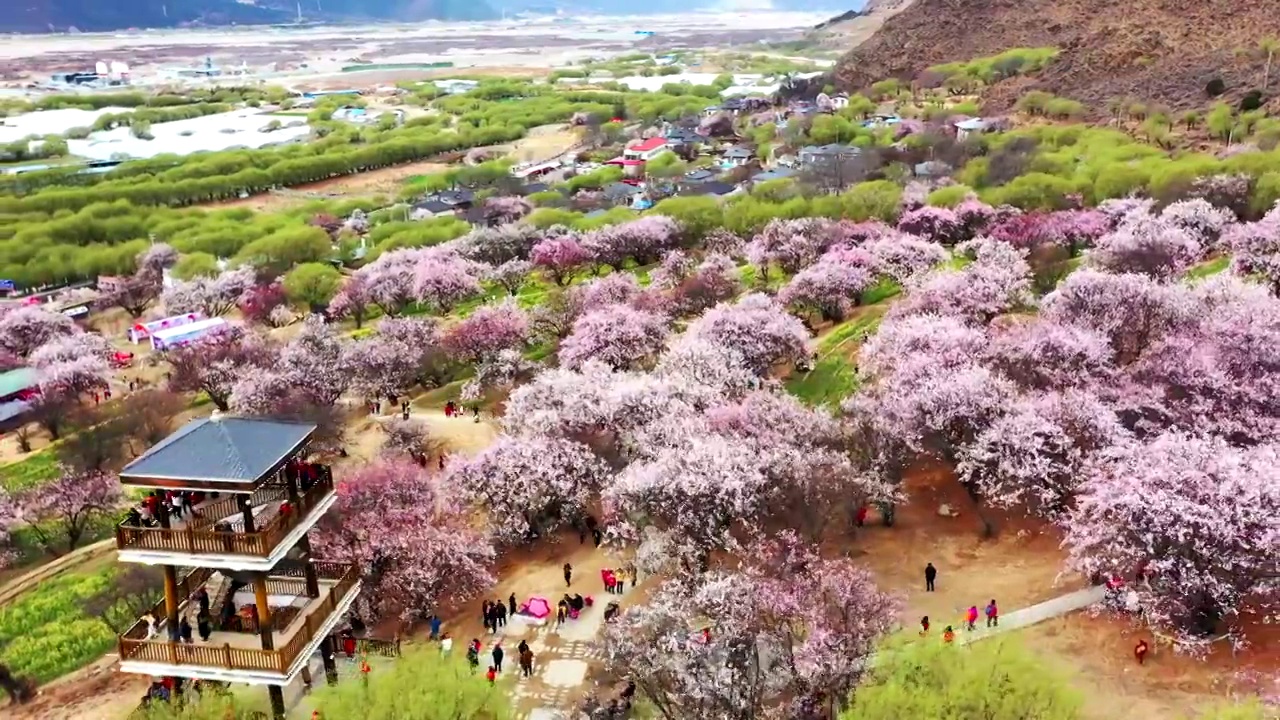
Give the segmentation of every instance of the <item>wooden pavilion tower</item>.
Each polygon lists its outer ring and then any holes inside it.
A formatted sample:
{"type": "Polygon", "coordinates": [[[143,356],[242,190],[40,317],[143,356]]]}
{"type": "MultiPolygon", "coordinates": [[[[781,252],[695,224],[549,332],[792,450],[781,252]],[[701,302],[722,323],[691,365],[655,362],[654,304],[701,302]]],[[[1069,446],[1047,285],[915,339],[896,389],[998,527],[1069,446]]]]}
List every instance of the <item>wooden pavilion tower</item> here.
{"type": "Polygon", "coordinates": [[[316,649],[320,649],[328,681],[336,682],[332,633],[360,591],[359,569],[349,565],[314,562],[307,533],[337,499],[329,467],[301,462],[315,425],[265,419],[221,416],[215,412],[210,418],[192,421],[130,464],[119,475],[124,486],[152,491],[153,517],[140,521],[135,514],[116,527],[119,560],[163,567],[165,599],[119,638],[120,671],[154,676],[268,685],[274,716],[285,716],[283,688],[304,671],[316,649]],[[176,518],[161,501],[167,492],[191,491],[198,503],[176,518]],[[196,629],[202,616],[212,630],[206,642],[193,630],[193,642],[183,642],[178,628],[184,618],[196,629]]]}

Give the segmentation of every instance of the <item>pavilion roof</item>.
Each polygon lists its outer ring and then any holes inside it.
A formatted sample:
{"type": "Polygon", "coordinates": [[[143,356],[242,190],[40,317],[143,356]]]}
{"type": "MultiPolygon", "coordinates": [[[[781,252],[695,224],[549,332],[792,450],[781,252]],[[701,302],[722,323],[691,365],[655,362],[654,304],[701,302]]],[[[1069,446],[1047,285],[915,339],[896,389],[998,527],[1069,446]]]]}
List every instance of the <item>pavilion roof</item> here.
{"type": "Polygon", "coordinates": [[[129,485],[176,487],[186,486],[247,492],[252,491],[258,483],[278,470],[311,436],[316,429],[315,424],[260,418],[222,416],[216,413],[210,417],[192,421],[153,447],[122,470],[120,476],[122,483],[129,485]]]}

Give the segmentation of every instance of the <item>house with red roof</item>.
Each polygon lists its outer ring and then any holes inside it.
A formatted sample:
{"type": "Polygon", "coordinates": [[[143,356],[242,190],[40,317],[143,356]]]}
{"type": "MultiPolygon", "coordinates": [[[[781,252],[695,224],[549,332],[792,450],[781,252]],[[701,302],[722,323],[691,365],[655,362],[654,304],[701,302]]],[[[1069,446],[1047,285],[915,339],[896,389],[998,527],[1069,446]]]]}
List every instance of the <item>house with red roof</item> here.
{"type": "Polygon", "coordinates": [[[624,149],[623,158],[629,160],[648,161],[669,149],[667,140],[662,137],[653,137],[641,141],[624,149]]]}

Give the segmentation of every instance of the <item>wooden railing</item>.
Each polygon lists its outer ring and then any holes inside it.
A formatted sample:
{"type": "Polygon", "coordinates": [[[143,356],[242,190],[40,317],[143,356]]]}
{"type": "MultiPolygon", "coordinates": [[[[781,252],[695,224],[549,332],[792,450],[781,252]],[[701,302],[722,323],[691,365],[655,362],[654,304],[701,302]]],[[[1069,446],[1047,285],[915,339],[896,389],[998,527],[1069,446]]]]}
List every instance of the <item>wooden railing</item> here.
{"type": "MultiPolygon", "coordinates": [[[[202,528],[210,526],[224,519],[230,518],[233,522],[237,520],[241,512],[240,495],[231,495],[200,506],[188,524],[197,528],[202,528]]],[[[283,502],[287,497],[287,489],[279,485],[268,485],[261,488],[249,496],[249,501],[252,506],[264,505],[273,502],[283,502]]]]}
{"type": "MultiPolygon", "coordinates": [[[[214,571],[206,568],[198,568],[179,579],[177,587],[178,598],[183,602],[195,595],[198,589],[208,581],[214,571]]],[[[132,639],[145,640],[148,626],[144,619],[140,619],[120,637],[132,639]]],[[[166,602],[163,597],[148,610],[155,619],[158,626],[166,617],[166,602]]]]}
{"type": "MultiPolygon", "coordinates": [[[[316,563],[317,573],[321,579],[338,581],[326,593],[322,590],[323,599],[320,605],[308,612],[302,625],[285,646],[272,650],[234,648],[229,645],[184,644],[168,642],[167,637],[163,639],[145,640],[146,624],[140,622],[119,638],[118,651],[122,661],[151,662],[164,664],[209,666],[234,670],[262,671],[286,673],[303,649],[319,635],[320,630],[336,611],[342,600],[358,582],[359,570],[356,566],[331,563],[316,563]],[[141,637],[135,633],[141,624],[141,637]]],[[[159,617],[163,617],[163,603],[161,603],[159,617]]]]}
{"type": "Polygon", "coordinates": [[[333,482],[329,473],[323,473],[311,488],[301,494],[298,501],[287,514],[277,513],[253,533],[217,531],[208,526],[191,526],[180,529],[150,528],[121,524],[116,527],[117,548],[121,550],[143,550],[167,552],[244,555],[267,558],[290,531],[297,527],[303,518],[333,491],[333,482]]]}

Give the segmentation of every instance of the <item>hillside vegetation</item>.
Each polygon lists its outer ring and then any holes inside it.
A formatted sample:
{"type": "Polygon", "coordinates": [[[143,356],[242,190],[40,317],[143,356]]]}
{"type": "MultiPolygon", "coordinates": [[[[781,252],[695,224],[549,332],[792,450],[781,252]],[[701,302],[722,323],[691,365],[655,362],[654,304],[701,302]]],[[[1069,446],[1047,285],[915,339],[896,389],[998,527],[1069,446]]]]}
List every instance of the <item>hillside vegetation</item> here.
{"type": "Polygon", "coordinates": [[[1179,109],[1204,105],[1206,83],[1220,77],[1230,99],[1263,86],[1269,60],[1258,47],[1261,39],[1280,35],[1280,14],[1273,3],[1232,0],[1205,0],[1194,3],[1142,0],[1119,5],[1101,0],[918,0],[886,21],[876,34],[844,56],[834,72],[839,86],[853,91],[888,77],[913,79],[931,66],[995,55],[1012,47],[1057,47],[1061,53],[1032,82],[1009,80],[983,93],[991,108],[1009,107],[1030,87],[1077,99],[1096,109],[1112,98],[1129,97],[1164,103],[1179,109]]]}

